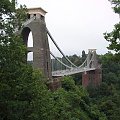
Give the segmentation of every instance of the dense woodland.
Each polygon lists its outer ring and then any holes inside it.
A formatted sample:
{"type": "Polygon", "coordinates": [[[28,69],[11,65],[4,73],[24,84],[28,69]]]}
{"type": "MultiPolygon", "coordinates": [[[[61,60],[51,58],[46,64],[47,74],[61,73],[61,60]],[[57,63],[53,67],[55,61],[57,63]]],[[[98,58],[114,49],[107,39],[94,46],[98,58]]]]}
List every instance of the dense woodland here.
{"type": "MultiPolygon", "coordinates": [[[[15,6],[17,4],[15,0],[2,0],[0,3],[0,120],[120,120],[120,38],[120,23],[117,23],[111,33],[104,33],[104,37],[110,44],[108,47],[109,50],[114,50],[116,54],[109,52],[104,55],[98,55],[99,62],[102,64],[102,82],[100,86],[96,88],[91,87],[85,88],[81,85],[81,74],[79,74],[62,78],[62,87],[54,91],[49,90],[46,84],[47,80],[42,74],[40,70],[33,69],[30,65],[26,64],[25,60],[25,56],[27,52],[27,50],[22,40],[22,37],[15,34],[15,28],[22,29],[22,23],[26,18],[26,14],[25,14],[27,10],[25,6],[21,6],[16,11],[15,6]]],[[[82,51],[82,56],[72,55],[74,56],[68,56],[76,65],[80,65],[85,59],[86,55],[84,51],[82,51]]],[[[120,13],[120,0],[111,0],[110,2],[114,5],[114,9],[115,13],[120,13]]]]}

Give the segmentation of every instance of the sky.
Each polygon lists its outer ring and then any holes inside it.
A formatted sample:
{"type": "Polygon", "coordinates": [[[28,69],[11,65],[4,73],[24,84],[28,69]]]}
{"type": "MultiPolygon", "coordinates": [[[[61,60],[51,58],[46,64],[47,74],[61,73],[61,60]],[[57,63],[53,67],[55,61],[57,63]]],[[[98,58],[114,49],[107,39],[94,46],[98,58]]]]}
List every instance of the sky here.
{"type": "MultiPolygon", "coordinates": [[[[46,25],[58,45],[66,55],[72,55],[74,54],[81,55],[82,50],[85,50],[86,54],[88,51],[88,49],[97,49],[97,53],[100,54],[104,54],[108,51],[106,47],[108,46],[108,42],[104,39],[103,33],[112,31],[114,25],[119,22],[119,16],[113,12],[112,7],[109,1],[107,0],[18,0],[18,3],[23,5],[24,4],[28,7],[26,8],[40,7],[44,9],[44,10],[48,12],[45,17],[46,25]]],[[[60,56],[58,55],[58,51],[54,48],[53,44],[50,41],[50,48],[53,53],[57,56],[60,56]]]]}

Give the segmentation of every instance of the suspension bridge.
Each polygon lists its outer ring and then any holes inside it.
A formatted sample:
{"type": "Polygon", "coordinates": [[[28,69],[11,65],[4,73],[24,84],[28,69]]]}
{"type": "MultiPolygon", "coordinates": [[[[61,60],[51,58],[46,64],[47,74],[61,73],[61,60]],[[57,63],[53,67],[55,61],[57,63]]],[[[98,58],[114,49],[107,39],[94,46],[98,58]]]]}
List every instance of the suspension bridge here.
{"type": "MultiPolygon", "coordinates": [[[[33,47],[28,47],[28,52],[33,52],[33,67],[41,69],[45,76],[49,79],[50,79],[53,77],[59,77],[71,75],[79,73],[83,73],[83,75],[82,82],[84,86],[88,86],[90,83],[93,84],[99,84],[101,80],[100,65],[99,66],[96,53],[96,49],[89,49],[88,52],[87,56],[84,62],[79,66],[77,66],[73,63],[70,60],[64,53],[58,45],[56,41],[54,39],[50,32],[46,26],[45,19],[45,15],[47,12],[41,8],[32,8],[28,9],[28,19],[23,24],[23,28],[20,32],[22,35],[25,43],[27,47],[28,38],[30,31],[32,32],[33,36],[33,47]],[[49,45],[48,38],[50,39],[61,54],[66,60],[69,64],[69,65],[66,64],[55,56],[52,51],[50,51],[49,45]],[[50,55],[67,69],[61,70],[52,71],[51,59],[50,55]]],[[[17,30],[18,29],[14,30],[17,31],[17,30]]]]}

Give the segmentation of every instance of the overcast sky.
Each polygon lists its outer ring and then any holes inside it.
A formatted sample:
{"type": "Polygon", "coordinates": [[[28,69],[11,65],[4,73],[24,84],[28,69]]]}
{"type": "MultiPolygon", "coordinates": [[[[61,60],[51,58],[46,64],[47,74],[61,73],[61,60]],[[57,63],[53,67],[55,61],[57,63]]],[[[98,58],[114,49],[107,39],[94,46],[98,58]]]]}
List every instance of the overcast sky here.
{"type": "MultiPolygon", "coordinates": [[[[110,2],[107,1],[109,0],[18,0],[19,5],[20,4],[24,4],[29,8],[37,7],[41,7],[48,12],[46,15],[46,23],[47,27],[51,33],[57,43],[66,55],[71,55],[75,54],[80,55],[82,50],[85,50],[87,54],[88,49],[93,48],[97,49],[97,53],[100,54],[105,54],[108,50],[105,48],[108,46],[108,42],[104,39],[103,34],[104,32],[108,31],[108,32],[112,31],[113,27],[118,21],[118,15],[112,11],[110,2]]],[[[57,55],[56,50],[52,49],[53,53],[57,55]]],[[[52,46],[50,42],[50,47],[53,48],[53,44],[52,46]]]]}

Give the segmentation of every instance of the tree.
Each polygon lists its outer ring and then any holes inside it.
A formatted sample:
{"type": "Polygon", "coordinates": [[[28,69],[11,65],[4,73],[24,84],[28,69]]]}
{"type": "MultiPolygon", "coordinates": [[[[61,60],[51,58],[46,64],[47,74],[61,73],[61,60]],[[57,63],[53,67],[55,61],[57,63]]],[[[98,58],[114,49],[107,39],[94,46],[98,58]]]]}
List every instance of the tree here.
{"type": "Polygon", "coordinates": [[[15,34],[15,30],[16,26],[18,26],[20,30],[23,20],[24,22],[26,14],[25,16],[26,7],[22,6],[19,9],[15,10],[15,1],[3,0],[2,0],[0,4],[0,14],[1,12],[0,19],[0,70],[0,120],[31,120],[48,119],[49,115],[52,117],[50,110],[52,104],[49,96],[50,93],[47,88],[44,82],[46,80],[43,76],[40,71],[34,70],[31,66],[27,65],[25,61],[25,57],[27,52],[26,46],[25,46],[21,37],[15,34]]]}
{"type": "MultiPolygon", "coordinates": [[[[63,87],[62,92],[63,90],[65,94],[64,95],[64,103],[66,106],[66,111],[67,109],[66,113],[70,118],[70,120],[74,120],[72,119],[79,120],[98,120],[96,119],[101,120],[107,120],[104,114],[98,110],[98,109],[97,105],[91,103],[90,98],[89,100],[89,96],[86,90],[81,86],[77,86],[72,78],[73,77],[64,77],[64,79],[62,81],[62,89],[63,87]]],[[[64,107],[61,109],[64,110],[64,107]]],[[[57,92],[59,92],[58,90],[57,92]]],[[[59,99],[59,96],[58,97],[59,99]]]]}
{"type": "Polygon", "coordinates": [[[86,58],[86,54],[84,50],[82,52],[82,62],[84,62],[86,58]]]}
{"type": "MultiPolygon", "coordinates": [[[[113,31],[109,33],[104,33],[104,36],[106,40],[110,43],[108,49],[113,50],[116,52],[118,62],[120,59],[120,22],[116,24],[115,23],[113,31]]],[[[118,14],[120,17],[120,0],[109,0],[111,3],[112,4],[114,5],[113,10],[114,8],[114,12],[118,14]]]]}
{"type": "Polygon", "coordinates": [[[113,54],[110,52],[109,52],[104,55],[100,55],[99,58],[101,62],[102,66],[102,76],[103,74],[102,81],[103,81],[101,85],[97,88],[95,89],[91,88],[90,90],[90,88],[88,89],[89,95],[91,99],[91,101],[93,104],[97,104],[98,107],[101,113],[102,111],[106,116],[108,120],[119,120],[120,118],[120,113],[119,115],[120,107],[120,86],[119,88],[120,84],[120,78],[119,80],[120,69],[120,63],[115,61],[114,58],[114,54],[113,54]]]}

